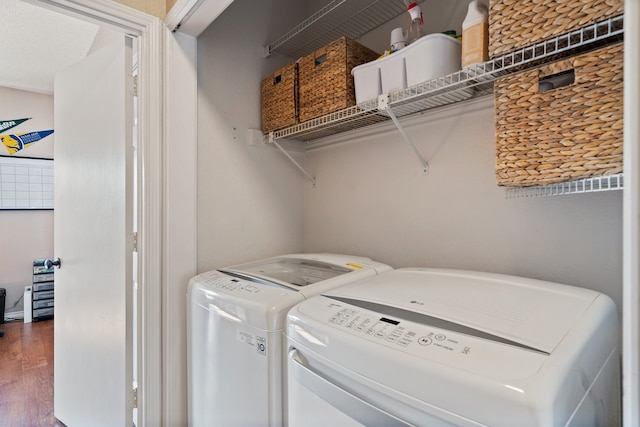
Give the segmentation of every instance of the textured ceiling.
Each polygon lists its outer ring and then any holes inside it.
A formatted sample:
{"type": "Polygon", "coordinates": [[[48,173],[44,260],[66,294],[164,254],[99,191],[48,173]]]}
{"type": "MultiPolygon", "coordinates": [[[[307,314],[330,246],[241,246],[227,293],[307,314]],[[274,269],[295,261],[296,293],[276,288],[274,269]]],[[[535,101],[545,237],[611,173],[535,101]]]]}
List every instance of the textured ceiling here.
{"type": "Polygon", "coordinates": [[[53,83],[55,74],[86,56],[99,29],[99,26],[17,0],[0,0],[0,16],[2,20],[0,27],[0,86],[45,93],[53,93],[53,83]]]}

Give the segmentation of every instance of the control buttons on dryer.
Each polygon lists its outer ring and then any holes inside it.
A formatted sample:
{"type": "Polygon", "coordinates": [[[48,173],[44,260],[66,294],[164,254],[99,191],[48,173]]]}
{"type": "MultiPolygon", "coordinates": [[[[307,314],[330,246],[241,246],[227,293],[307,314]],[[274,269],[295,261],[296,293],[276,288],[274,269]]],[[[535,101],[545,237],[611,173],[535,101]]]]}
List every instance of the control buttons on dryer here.
{"type": "Polygon", "coordinates": [[[418,339],[418,343],[421,345],[426,346],[431,344],[432,343],[432,339],[429,337],[423,336],[418,339]]]}
{"type": "Polygon", "coordinates": [[[367,336],[368,339],[385,343],[385,345],[410,349],[417,354],[423,352],[431,355],[458,354],[462,357],[470,357],[471,349],[466,341],[453,332],[438,329],[424,328],[419,325],[413,327],[407,322],[402,323],[388,320],[377,315],[371,315],[365,311],[360,311],[339,306],[332,310],[328,321],[336,326],[343,328],[354,334],[367,336]]]}
{"type": "Polygon", "coordinates": [[[406,338],[401,338],[401,339],[397,341],[397,345],[399,345],[403,347],[407,347],[412,341],[406,338]]]}

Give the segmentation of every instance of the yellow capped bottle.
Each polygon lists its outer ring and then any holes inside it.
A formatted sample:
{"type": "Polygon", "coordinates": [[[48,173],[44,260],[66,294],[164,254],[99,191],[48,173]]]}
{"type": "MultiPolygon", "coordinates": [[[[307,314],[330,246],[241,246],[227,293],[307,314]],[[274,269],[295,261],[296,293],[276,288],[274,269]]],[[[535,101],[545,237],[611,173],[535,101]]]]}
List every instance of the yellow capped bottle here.
{"type": "Polygon", "coordinates": [[[477,0],[473,0],[469,3],[468,12],[462,24],[462,68],[480,62],[488,61],[488,10],[485,4],[481,3],[477,0]]]}

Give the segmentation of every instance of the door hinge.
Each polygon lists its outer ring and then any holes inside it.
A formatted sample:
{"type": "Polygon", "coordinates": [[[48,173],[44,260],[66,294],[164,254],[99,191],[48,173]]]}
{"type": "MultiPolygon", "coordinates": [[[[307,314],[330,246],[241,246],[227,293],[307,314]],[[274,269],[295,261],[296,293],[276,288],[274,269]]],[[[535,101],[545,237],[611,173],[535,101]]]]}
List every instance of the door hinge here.
{"type": "Polygon", "coordinates": [[[133,408],[138,408],[138,388],[134,388],[131,392],[132,409],[133,408]]]}
{"type": "Polygon", "coordinates": [[[134,232],[133,235],[133,250],[134,252],[138,252],[138,237],[137,232],[134,232]]]}

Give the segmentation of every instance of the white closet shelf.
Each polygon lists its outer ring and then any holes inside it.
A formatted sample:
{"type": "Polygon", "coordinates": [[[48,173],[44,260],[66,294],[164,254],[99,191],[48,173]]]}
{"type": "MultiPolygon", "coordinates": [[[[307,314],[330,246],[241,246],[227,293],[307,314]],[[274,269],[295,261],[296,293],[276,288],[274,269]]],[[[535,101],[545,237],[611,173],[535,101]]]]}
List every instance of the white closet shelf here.
{"type": "MultiPolygon", "coordinates": [[[[492,94],[495,79],[622,41],[624,36],[624,15],[619,15],[495,58],[489,61],[473,65],[462,70],[360,103],[351,107],[263,135],[264,143],[285,139],[303,142],[306,147],[322,143],[322,139],[332,135],[355,130],[391,120],[403,131],[398,119],[440,107],[492,94]]],[[[269,53],[276,51],[295,57],[312,52],[342,35],[357,38],[375,27],[404,12],[404,7],[400,8],[383,1],[363,0],[334,0],[323,9],[269,46],[269,53]]],[[[522,188],[507,188],[507,198],[548,196],[614,190],[620,190],[624,187],[622,174],[584,179],[564,183],[522,188]]],[[[409,139],[405,137],[412,146],[423,166],[424,172],[428,174],[428,165],[409,139]]],[[[316,186],[316,181],[302,166],[295,163],[316,186]]]]}
{"type": "MultiPolygon", "coordinates": [[[[493,93],[493,84],[496,79],[527,69],[621,41],[624,35],[623,22],[623,14],[510,53],[498,57],[489,61],[477,64],[445,76],[418,84],[400,91],[389,93],[389,106],[399,118],[493,93]]],[[[378,108],[378,99],[372,99],[344,109],[264,135],[264,142],[282,139],[290,139],[304,142],[305,146],[309,147],[322,138],[332,135],[365,127],[389,120],[389,115],[378,108]]]]}
{"type": "Polygon", "coordinates": [[[281,53],[293,58],[304,56],[322,47],[340,37],[346,36],[352,39],[357,39],[368,32],[406,12],[406,7],[403,2],[382,0],[332,0],[324,7],[266,47],[269,54],[275,52],[281,53]]]}

